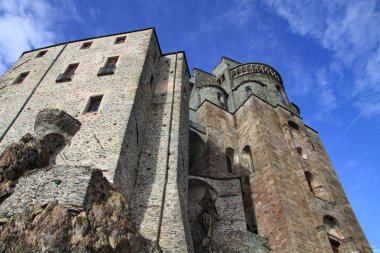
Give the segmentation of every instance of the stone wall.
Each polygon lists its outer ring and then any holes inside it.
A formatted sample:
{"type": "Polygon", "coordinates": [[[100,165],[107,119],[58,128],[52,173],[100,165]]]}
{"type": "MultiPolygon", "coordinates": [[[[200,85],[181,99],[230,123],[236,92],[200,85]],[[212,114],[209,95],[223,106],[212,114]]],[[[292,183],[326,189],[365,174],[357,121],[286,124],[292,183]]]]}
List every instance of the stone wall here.
{"type": "Polygon", "coordinates": [[[93,173],[93,169],[88,167],[70,166],[56,166],[48,170],[39,170],[32,172],[32,174],[20,178],[15,187],[13,194],[0,205],[0,217],[10,217],[14,214],[23,212],[28,210],[35,205],[43,206],[55,201],[70,209],[77,211],[80,211],[84,209],[84,203],[87,190],[89,184],[93,173]]]}

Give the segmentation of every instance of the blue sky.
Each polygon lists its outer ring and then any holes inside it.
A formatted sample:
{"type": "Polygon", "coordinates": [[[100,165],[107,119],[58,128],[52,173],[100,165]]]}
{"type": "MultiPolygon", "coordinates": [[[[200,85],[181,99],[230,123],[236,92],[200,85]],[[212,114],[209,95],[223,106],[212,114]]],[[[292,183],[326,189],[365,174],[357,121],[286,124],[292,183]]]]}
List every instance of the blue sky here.
{"type": "Polygon", "coordinates": [[[190,67],[211,71],[222,55],[243,62],[261,62],[271,65],[281,73],[289,98],[300,107],[304,122],[318,131],[365,233],[375,252],[380,252],[379,214],[380,206],[379,182],[380,142],[380,1],[305,0],[301,1],[279,0],[231,0],[207,1],[141,0],[137,1],[61,0],[0,0],[0,74],[16,61],[22,52],[31,49],[66,41],[155,26],[163,53],[185,49],[190,67]]]}

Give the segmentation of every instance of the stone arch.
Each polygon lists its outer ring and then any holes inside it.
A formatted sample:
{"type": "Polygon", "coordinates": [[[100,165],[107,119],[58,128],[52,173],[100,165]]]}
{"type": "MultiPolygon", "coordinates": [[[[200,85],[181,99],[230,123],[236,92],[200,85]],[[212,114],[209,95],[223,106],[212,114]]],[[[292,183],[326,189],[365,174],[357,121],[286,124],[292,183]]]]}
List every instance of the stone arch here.
{"type": "Polygon", "coordinates": [[[215,203],[218,197],[216,190],[208,183],[200,179],[191,178],[193,179],[189,179],[188,202],[188,214],[191,236],[192,236],[194,248],[195,252],[205,252],[203,248],[212,245],[203,245],[205,241],[211,243],[214,228],[218,218],[218,213],[215,206],[215,203]]]}
{"type": "Polygon", "coordinates": [[[195,175],[202,175],[206,173],[207,175],[207,167],[208,169],[207,163],[208,159],[206,158],[207,154],[207,145],[203,138],[195,131],[194,131],[190,129],[189,134],[189,173],[195,175]]]}
{"type": "Polygon", "coordinates": [[[61,135],[62,134],[54,133],[50,133],[46,135],[43,138],[44,143],[45,143],[49,150],[49,158],[50,162],[56,161],[55,160],[59,152],[66,146],[66,142],[67,142],[66,138],[61,135]]]}
{"type": "Polygon", "coordinates": [[[324,200],[328,201],[330,200],[329,196],[327,192],[320,181],[319,178],[309,171],[304,171],[305,177],[307,181],[309,188],[309,189],[315,196],[324,200]]]}
{"type": "Polygon", "coordinates": [[[249,173],[253,173],[254,171],[254,166],[252,156],[251,149],[249,145],[247,145],[242,149],[241,156],[242,159],[241,164],[242,170],[247,172],[249,173]]]}
{"type": "Polygon", "coordinates": [[[76,133],[80,129],[81,123],[76,119],[67,113],[63,111],[58,109],[53,109],[47,108],[40,111],[37,115],[34,126],[34,131],[39,139],[42,139],[49,148],[50,158],[50,163],[54,162],[56,157],[63,148],[69,143],[71,139],[76,133]]]}
{"type": "Polygon", "coordinates": [[[344,236],[340,228],[339,223],[335,218],[329,215],[325,215],[323,218],[323,224],[328,237],[331,248],[334,253],[339,253],[340,251],[340,246],[344,237],[344,236]]]}
{"type": "Polygon", "coordinates": [[[300,147],[296,147],[297,152],[299,155],[300,156],[304,159],[306,160],[307,159],[307,155],[304,151],[303,153],[303,149],[300,147]]]}

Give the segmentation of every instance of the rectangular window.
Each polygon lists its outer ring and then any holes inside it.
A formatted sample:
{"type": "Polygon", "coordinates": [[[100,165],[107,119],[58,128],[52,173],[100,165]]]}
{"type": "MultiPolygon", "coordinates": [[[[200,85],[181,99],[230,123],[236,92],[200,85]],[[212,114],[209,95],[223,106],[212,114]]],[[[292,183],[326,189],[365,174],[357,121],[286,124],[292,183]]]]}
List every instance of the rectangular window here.
{"type": "Polygon", "coordinates": [[[40,51],[36,56],[35,58],[40,58],[44,56],[45,56],[45,55],[47,52],[47,50],[43,50],[45,51],[40,51]]]}
{"type": "Polygon", "coordinates": [[[120,44],[125,42],[126,38],[126,36],[121,36],[123,37],[117,37],[115,41],[115,44],[120,44]]]}
{"type": "Polygon", "coordinates": [[[14,84],[18,84],[23,83],[26,78],[30,72],[25,72],[23,73],[22,73],[17,77],[13,83],[14,84]]]}
{"type": "Polygon", "coordinates": [[[108,58],[104,67],[100,68],[98,74],[100,76],[105,75],[109,75],[114,74],[116,68],[116,64],[118,60],[119,57],[117,56],[115,57],[110,57],[108,58]]]}
{"type": "Polygon", "coordinates": [[[71,81],[79,64],[80,63],[76,63],[74,64],[70,64],[67,68],[64,73],[59,75],[56,81],[56,82],[60,82],[71,81]]]}
{"type": "Polygon", "coordinates": [[[97,112],[99,109],[100,105],[103,95],[98,96],[92,97],[91,96],[86,112],[97,112]]]}
{"type": "Polygon", "coordinates": [[[83,43],[80,49],[87,49],[91,47],[92,43],[93,42],[86,42],[84,43],[83,43]]]}

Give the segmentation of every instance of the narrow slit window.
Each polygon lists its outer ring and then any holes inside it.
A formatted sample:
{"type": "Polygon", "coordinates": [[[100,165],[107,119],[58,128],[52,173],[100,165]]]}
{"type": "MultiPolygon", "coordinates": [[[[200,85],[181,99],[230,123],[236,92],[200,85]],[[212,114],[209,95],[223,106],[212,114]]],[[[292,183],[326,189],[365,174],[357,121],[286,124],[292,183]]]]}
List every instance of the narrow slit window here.
{"type": "Polygon", "coordinates": [[[22,73],[15,79],[14,84],[18,84],[23,83],[26,78],[30,72],[26,72],[22,73]]]}
{"type": "Polygon", "coordinates": [[[91,97],[86,112],[97,112],[99,109],[102,99],[103,96],[97,96],[95,97],[91,97]]]}
{"type": "Polygon", "coordinates": [[[126,36],[121,36],[123,37],[117,37],[115,41],[115,44],[120,44],[125,42],[126,38],[126,36]]]}
{"type": "Polygon", "coordinates": [[[84,43],[83,43],[80,49],[87,49],[91,47],[92,43],[93,42],[86,42],[84,43]]]}
{"type": "Polygon", "coordinates": [[[45,56],[45,55],[47,52],[47,50],[43,50],[45,51],[40,51],[36,56],[36,58],[40,58],[44,56],[45,56]]]}
{"type": "Polygon", "coordinates": [[[220,84],[222,84],[225,80],[225,75],[224,74],[216,81],[220,84]]]}

